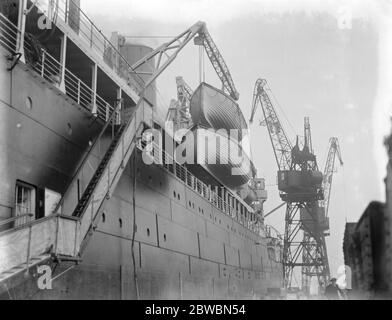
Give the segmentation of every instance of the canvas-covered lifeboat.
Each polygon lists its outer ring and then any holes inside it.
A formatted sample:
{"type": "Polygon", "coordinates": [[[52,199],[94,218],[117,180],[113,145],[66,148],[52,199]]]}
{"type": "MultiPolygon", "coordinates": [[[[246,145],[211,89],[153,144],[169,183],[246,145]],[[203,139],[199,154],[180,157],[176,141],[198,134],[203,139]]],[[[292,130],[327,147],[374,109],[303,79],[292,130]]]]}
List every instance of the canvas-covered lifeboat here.
{"type": "Polygon", "coordinates": [[[232,189],[236,189],[247,184],[251,178],[255,176],[256,171],[250,156],[249,145],[249,136],[247,133],[248,127],[242,112],[236,102],[223,92],[205,83],[201,83],[192,96],[190,104],[190,111],[194,125],[188,133],[193,135],[195,150],[195,160],[197,165],[189,166],[189,169],[212,185],[217,182],[219,182],[232,189]],[[206,171],[215,179],[211,180],[205,173],[204,176],[202,168],[206,171]],[[238,131],[233,132],[233,129],[238,131]]]}

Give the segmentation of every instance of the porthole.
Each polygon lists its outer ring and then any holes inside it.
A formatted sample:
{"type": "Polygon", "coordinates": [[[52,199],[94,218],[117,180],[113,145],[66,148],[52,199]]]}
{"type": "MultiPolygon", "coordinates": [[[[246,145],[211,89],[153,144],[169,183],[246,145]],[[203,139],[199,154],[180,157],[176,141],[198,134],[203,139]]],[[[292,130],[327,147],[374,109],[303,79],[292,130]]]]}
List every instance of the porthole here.
{"type": "Polygon", "coordinates": [[[147,228],[147,236],[150,237],[150,230],[151,229],[147,228]]]}
{"type": "Polygon", "coordinates": [[[72,127],[70,123],[68,123],[67,126],[67,131],[68,135],[70,135],[71,136],[73,132],[73,131],[72,127]]]}
{"type": "Polygon", "coordinates": [[[29,111],[30,110],[33,108],[33,103],[31,97],[27,97],[25,101],[26,107],[29,111]]]}

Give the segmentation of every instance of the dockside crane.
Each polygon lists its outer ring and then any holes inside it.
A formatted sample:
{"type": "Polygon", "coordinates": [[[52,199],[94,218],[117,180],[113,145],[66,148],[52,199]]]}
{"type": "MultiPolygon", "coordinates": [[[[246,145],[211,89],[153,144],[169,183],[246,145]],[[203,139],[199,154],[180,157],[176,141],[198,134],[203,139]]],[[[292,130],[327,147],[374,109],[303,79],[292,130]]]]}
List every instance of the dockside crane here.
{"type": "Polygon", "coordinates": [[[318,234],[310,227],[318,224],[313,215],[312,205],[322,200],[324,196],[322,186],[323,175],[318,169],[316,158],[313,152],[309,119],[305,119],[304,133],[305,139],[304,148],[300,149],[298,136],[294,147],[288,138],[278,117],[268,92],[266,80],[258,79],[255,86],[250,123],[254,122],[254,117],[258,107],[261,106],[278,167],[278,187],[281,198],[286,204],[283,262],[283,270],[286,288],[290,289],[292,285],[293,270],[297,267],[321,267],[328,269],[325,265],[326,258],[325,241],[322,234],[318,234]],[[303,261],[304,253],[310,247],[317,252],[317,256],[311,255],[306,256],[309,260],[303,261]],[[311,219],[312,224],[307,224],[302,220],[306,217],[311,219]],[[301,230],[303,235],[301,240],[301,230]]]}
{"type": "Polygon", "coordinates": [[[324,262],[319,266],[304,265],[302,269],[302,286],[305,293],[309,293],[310,291],[311,277],[317,277],[320,284],[327,284],[330,274],[325,238],[329,235],[329,231],[330,227],[328,214],[332,185],[333,176],[335,172],[336,164],[336,158],[338,158],[340,165],[343,166],[343,162],[339,145],[338,138],[332,137],[329,142],[328,154],[325,166],[322,185],[322,189],[324,193],[323,199],[317,202],[310,204],[308,208],[312,211],[312,218],[317,220],[317,224],[308,218],[307,220],[303,215],[304,222],[310,224],[308,226],[319,240],[322,246],[315,246],[314,243],[308,243],[303,255],[303,261],[308,262],[312,260],[318,260],[324,262]]]}
{"type": "Polygon", "coordinates": [[[328,218],[329,205],[331,193],[332,186],[333,176],[335,172],[336,157],[337,157],[341,166],[345,165],[344,164],[342,158],[339,142],[337,137],[330,138],[328,155],[327,158],[324,172],[323,185],[324,195],[324,199],[321,204],[325,211],[325,216],[328,218]]]}
{"type": "Polygon", "coordinates": [[[193,92],[192,88],[188,85],[181,76],[176,77],[177,93],[177,100],[172,100],[167,114],[166,121],[172,121],[174,125],[175,129],[179,129],[188,128],[192,125],[192,121],[190,113],[190,103],[193,92]]]}
{"type": "Polygon", "coordinates": [[[133,74],[138,74],[138,70],[141,66],[146,65],[152,61],[155,61],[155,66],[149,79],[144,83],[144,87],[148,87],[171,63],[188,43],[193,39],[195,45],[203,47],[217,75],[222,83],[223,90],[231,96],[237,102],[239,98],[239,94],[236,88],[228,67],[225,62],[223,57],[208,31],[205,23],[200,21],[169,41],[163,44],[132,65],[133,74]]]}

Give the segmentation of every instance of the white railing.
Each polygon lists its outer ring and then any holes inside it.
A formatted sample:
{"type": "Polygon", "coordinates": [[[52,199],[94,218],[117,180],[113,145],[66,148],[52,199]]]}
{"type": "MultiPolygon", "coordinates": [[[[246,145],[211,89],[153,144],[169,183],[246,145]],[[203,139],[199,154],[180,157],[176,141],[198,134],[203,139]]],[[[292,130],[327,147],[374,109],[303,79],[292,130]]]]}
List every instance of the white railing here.
{"type": "MultiPolygon", "coordinates": [[[[65,68],[64,77],[65,94],[75,102],[91,112],[93,112],[104,121],[108,120],[108,115],[115,109],[101,97],[97,94],[87,85],[70,71],[65,68]]],[[[40,58],[36,61],[30,61],[35,71],[41,75],[41,77],[60,88],[62,84],[62,67],[60,62],[58,61],[46,51],[42,49],[40,58]]],[[[25,52],[29,49],[25,48],[25,52]]]]}
{"type": "Polygon", "coordinates": [[[16,50],[16,44],[18,35],[18,31],[17,28],[15,28],[14,24],[9,21],[4,15],[0,13],[0,45],[2,46],[9,51],[14,53],[16,50]]]}
{"type": "MultiPolygon", "coordinates": [[[[242,204],[232,196],[233,201],[226,201],[207,185],[196,177],[184,166],[177,163],[173,157],[156,144],[152,143],[153,152],[152,153],[155,163],[161,164],[164,169],[182,181],[191,189],[199,194],[217,208],[246,228],[259,235],[264,237],[264,227],[260,220],[256,217],[255,213],[250,211],[246,206],[242,204]]],[[[147,144],[143,143],[138,145],[138,148],[143,151],[146,145],[147,144]]],[[[230,193],[226,188],[225,192],[230,193]]]]}
{"type": "Polygon", "coordinates": [[[5,226],[9,226],[10,228],[15,227],[19,227],[25,225],[29,223],[34,220],[33,219],[34,215],[30,213],[31,214],[23,214],[12,217],[8,219],[2,220],[0,222],[0,228],[5,226]]]}
{"type": "Polygon", "coordinates": [[[109,41],[102,32],[81,9],[77,6],[73,0],[60,0],[56,1],[46,0],[42,0],[37,3],[37,7],[48,15],[49,11],[55,24],[58,18],[64,23],[66,23],[75,34],[99,56],[106,65],[121,77],[127,80],[132,80],[136,83],[128,83],[129,86],[138,94],[144,86],[144,80],[133,70],[131,66],[118,50],[119,49],[109,41]],[[72,3],[73,9],[72,13],[69,9],[72,3]]]}
{"type": "MultiPolygon", "coordinates": [[[[91,112],[93,112],[104,121],[108,120],[109,115],[113,112],[114,108],[87,85],[70,71],[65,68],[64,73],[64,79],[62,79],[62,64],[44,49],[33,45],[31,37],[25,36],[24,47],[26,60],[39,75],[47,81],[65,91],[66,95],[75,102],[91,112]]],[[[18,36],[20,32],[15,25],[8,20],[5,16],[0,13],[0,44],[11,53],[17,53],[16,45],[18,36]]]]}

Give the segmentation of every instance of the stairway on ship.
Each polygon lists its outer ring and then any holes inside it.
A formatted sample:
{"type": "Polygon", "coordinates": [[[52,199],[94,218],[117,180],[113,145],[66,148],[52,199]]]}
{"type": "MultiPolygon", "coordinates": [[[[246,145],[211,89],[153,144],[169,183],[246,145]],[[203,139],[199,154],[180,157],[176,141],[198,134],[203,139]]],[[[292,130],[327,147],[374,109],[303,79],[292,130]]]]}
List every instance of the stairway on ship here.
{"type": "MultiPolygon", "coordinates": [[[[140,98],[129,120],[119,126],[116,133],[105,154],[73,212],[61,212],[61,208],[50,216],[4,232],[0,234],[0,293],[7,288],[7,282],[23,272],[48,261],[52,258],[78,262],[93,232],[97,217],[106,200],[110,198],[120,179],[127,163],[134,151],[144,127],[151,127],[152,119],[152,107],[144,98],[140,98]]],[[[78,170],[89,163],[89,159],[93,156],[91,147],[78,170]]],[[[78,182],[78,174],[76,173],[68,189],[73,188],[78,182]]],[[[66,201],[67,191],[61,201],[66,201]]]]}

